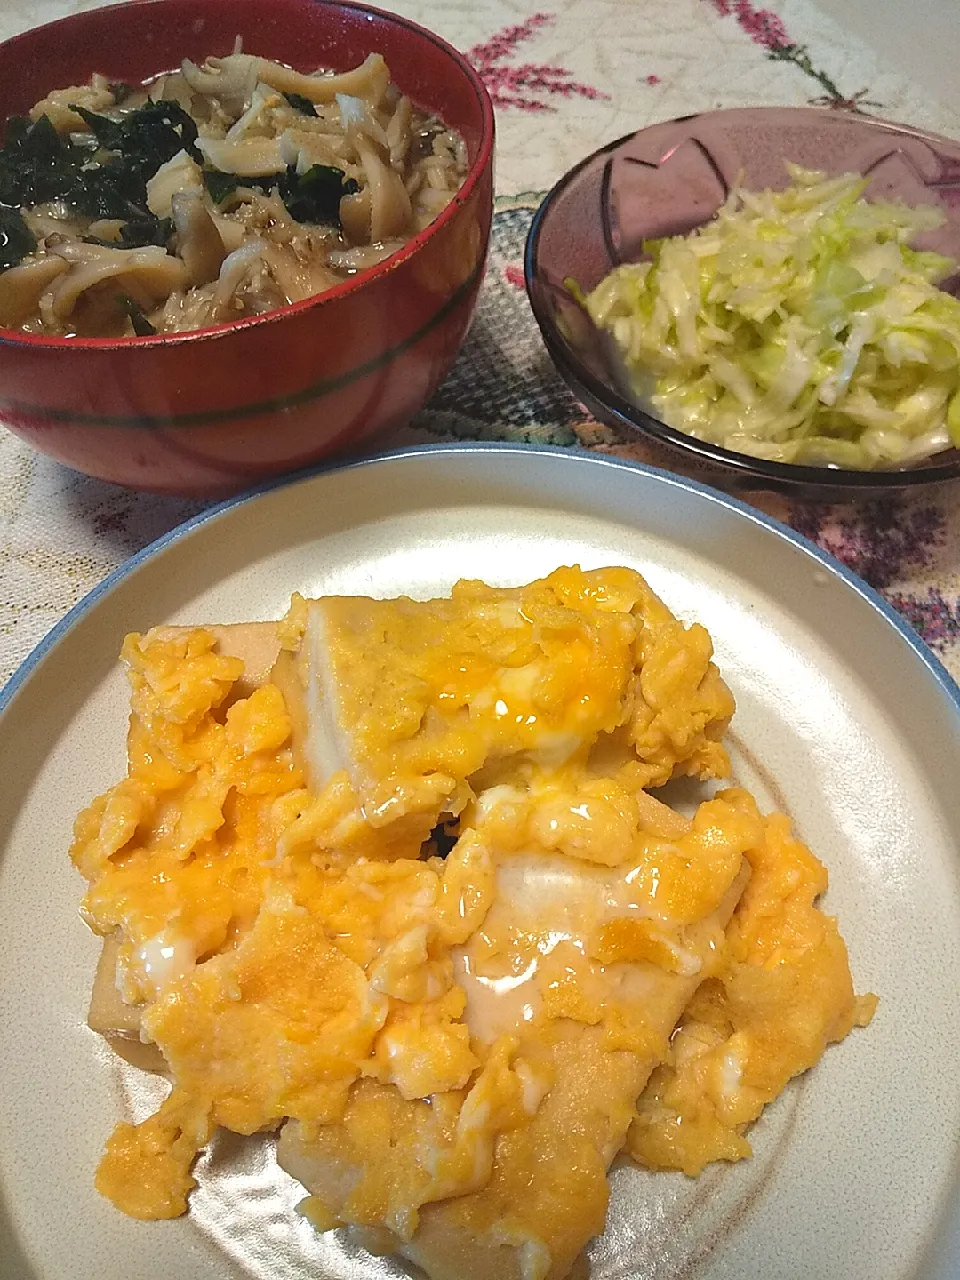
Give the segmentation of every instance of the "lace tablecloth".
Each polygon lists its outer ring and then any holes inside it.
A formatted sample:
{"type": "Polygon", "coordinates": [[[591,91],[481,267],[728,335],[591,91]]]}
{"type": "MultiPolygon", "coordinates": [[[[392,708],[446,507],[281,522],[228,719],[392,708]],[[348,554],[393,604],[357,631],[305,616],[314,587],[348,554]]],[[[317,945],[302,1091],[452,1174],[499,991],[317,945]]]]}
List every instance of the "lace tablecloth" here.
{"type": "MultiPolygon", "coordinates": [[[[847,105],[960,138],[960,116],[924,96],[805,0],[772,0],[771,9],[758,9],[748,0],[542,0],[551,7],[541,12],[522,0],[394,0],[394,7],[466,50],[492,93],[498,111],[497,209],[489,266],[476,321],[457,366],[429,406],[393,444],[426,439],[505,440],[579,447],[643,459],[642,447],[591,422],[558,380],[543,349],[523,292],[521,257],[526,230],[540,197],[570,165],[596,147],[645,124],[701,110],[740,105],[847,105]]],[[[113,567],[201,507],[199,503],[140,494],[86,478],[33,453],[0,428],[0,681],[6,678],[52,625],[113,567]]],[[[931,645],[955,676],[960,676],[960,486],[931,495],[885,499],[857,507],[821,507],[764,497],[757,503],[819,543],[877,587],[931,645]]],[[[88,5],[82,0],[0,0],[0,38],[88,5]]]]}

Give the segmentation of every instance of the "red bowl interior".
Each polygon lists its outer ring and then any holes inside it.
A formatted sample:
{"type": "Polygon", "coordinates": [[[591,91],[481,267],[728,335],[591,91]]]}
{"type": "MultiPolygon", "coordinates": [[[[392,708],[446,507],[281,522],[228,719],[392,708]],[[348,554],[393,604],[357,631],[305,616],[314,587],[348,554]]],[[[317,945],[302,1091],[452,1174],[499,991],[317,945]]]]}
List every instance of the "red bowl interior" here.
{"type": "Polygon", "coordinates": [[[323,295],[255,318],[186,334],[137,339],[62,339],[0,329],[0,420],[45,452],[91,474],[144,488],[190,493],[226,493],[261,475],[298,466],[402,422],[420,407],[452,363],[472,312],[483,266],[492,211],[493,113],[489,98],[469,63],[437,37],[396,14],[336,0],[132,0],[124,4],[78,14],[0,44],[0,117],[23,113],[54,88],[85,82],[95,72],[134,83],[178,66],[182,59],[227,54],[239,35],[246,49],[305,70],[354,67],[372,51],[383,53],[398,88],[460,133],[466,144],[469,170],[461,191],[434,223],[385,262],[323,295]]]}
{"type": "MultiPolygon", "coordinates": [[[[340,71],[359,65],[371,52],[380,52],[388,61],[393,81],[418,105],[453,126],[465,141],[470,167],[461,193],[465,196],[493,155],[493,110],[483,86],[465,59],[433,33],[395,14],[368,6],[332,0],[126,0],[119,4],[71,16],[31,30],[0,45],[0,121],[26,112],[54,88],[87,82],[95,72],[134,84],[178,67],[184,57],[197,61],[230,53],[239,35],[245,50],[308,71],[320,67],[340,71]]],[[[275,313],[160,339],[164,342],[191,340],[201,333],[261,323],[275,313]]],[[[394,264],[393,259],[322,295],[327,303],[394,264]]],[[[142,345],[150,339],[69,339],[70,346],[142,345]]],[[[63,343],[65,339],[15,332],[15,341],[42,345],[63,343]]],[[[410,241],[401,253],[411,255],[432,227],[410,241]]],[[[313,305],[319,300],[308,299],[282,311],[313,305]]]]}

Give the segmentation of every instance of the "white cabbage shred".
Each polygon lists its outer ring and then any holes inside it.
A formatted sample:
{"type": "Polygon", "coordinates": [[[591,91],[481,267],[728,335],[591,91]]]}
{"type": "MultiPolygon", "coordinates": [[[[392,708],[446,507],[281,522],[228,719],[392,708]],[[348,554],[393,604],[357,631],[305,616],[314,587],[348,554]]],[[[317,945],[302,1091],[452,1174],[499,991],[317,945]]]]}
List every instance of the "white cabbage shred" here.
{"type": "Polygon", "coordinates": [[[782,191],[733,190],[714,220],[693,234],[646,243],[647,261],[619,266],[585,297],[576,290],[596,325],[613,336],[640,398],[668,425],[701,439],[756,457],[783,462],[866,469],[902,466],[960,444],[960,301],[937,287],[958,266],[950,258],[910,247],[917,235],[943,223],[940,209],[861,199],[867,181],[855,174],[828,180],[824,174],[789,165],[791,184],[782,191]]]}

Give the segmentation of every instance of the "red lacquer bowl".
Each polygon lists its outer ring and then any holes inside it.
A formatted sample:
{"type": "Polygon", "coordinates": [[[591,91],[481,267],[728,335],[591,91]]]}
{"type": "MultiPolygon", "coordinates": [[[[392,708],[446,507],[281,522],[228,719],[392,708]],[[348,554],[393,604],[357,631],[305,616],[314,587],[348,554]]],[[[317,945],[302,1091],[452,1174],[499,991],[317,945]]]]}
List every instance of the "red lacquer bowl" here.
{"type": "Polygon", "coordinates": [[[492,215],[493,112],[487,93],[466,60],[436,36],[401,17],[364,6],[325,0],[134,0],[123,5],[82,13],[36,29],[0,45],[0,118],[25,111],[53,88],[83,83],[95,72],[134,83],[190,59],[229,52],[239,34],[246,50],[308,70],[324,65],[338,71],[356,65],[373,50],[382,53],[400,90],[462,134],[470,168],[461,192],[433,224],[381,265],[318,297],[252,319],[167,338],[57,339],[0,329],[0,422],[43,452],[87,474],[142,489],[193,495],[221,494],[243,488],[255,478],[290,470],[398,427],[419,409],[450,368],[469,323],[483,272],[492,215]]]}

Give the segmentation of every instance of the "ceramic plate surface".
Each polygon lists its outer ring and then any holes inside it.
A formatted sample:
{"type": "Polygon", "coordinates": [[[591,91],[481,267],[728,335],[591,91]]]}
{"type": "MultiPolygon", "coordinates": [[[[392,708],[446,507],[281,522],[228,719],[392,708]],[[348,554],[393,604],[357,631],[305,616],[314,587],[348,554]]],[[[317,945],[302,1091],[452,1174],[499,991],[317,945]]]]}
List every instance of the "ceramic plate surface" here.
{"type": "Polygon", "coordinates": [[[754,1159],[708,1170],[700,1180],[616,1169],[607,1233],[589,1248],[592,1280],[955,1280],[960,1271],[960,859],[956,842],[960,825],[960,690],[875,595],[808,544],[728,498],[662,473],[596,457],[521,448],[456,446],[406,452],[317,474],[207,513],[139,555],[75,610],[31,658],[0,700],[0,1277],[4,1280],[366,1280],[403,1274],[393,1263],[352,1250],[335,1233],[320,1238],[292,1212],[302,1190],[275,1167],[267,1139],[217,1141],[202,1159],[189,1218],[142,1224],[123,1217],[93,1191],[92,1175],[105,1139],[121,1115],[140,1118],[158,1104],[157,1083],[118,1062],[83,1022],[98,945],[77,914],[82,885],[66,855],[74,813],[124,772],[127,692],[115,659],[124,632],[156,624],[277,618],[293,592],[430,596],[468,575],[502,585],[520,584],[564,563],[633,565],[683,618],[705,622],[739,706],[732,737],[736,776],[769,805],[783,806],[831,871],[828,909],[839,916],[858,990],[879,993],[880,1009],[871,1028],[853,1035],[773,1105],[753,1132],[754,1159]]]}

